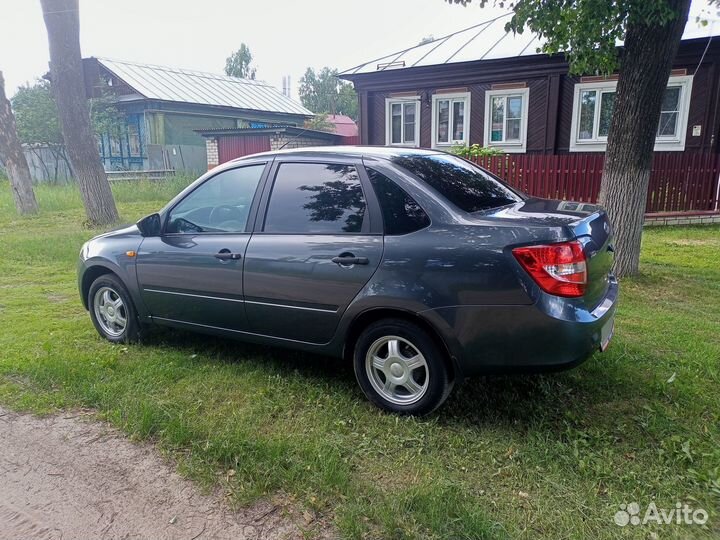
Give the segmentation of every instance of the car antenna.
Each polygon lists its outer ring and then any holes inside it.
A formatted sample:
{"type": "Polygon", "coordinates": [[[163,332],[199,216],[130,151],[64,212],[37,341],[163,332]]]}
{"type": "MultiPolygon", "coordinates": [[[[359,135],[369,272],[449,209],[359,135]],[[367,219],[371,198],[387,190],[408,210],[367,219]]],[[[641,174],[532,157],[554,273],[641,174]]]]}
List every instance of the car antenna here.
{"type": "Polygon", "coordinates": [[[278,150],[281,150],[288,144],[299,137],[305,132],[310,130],[310,128],[304,128],[304,129],[291,138],[286,141],[278,150]]]}

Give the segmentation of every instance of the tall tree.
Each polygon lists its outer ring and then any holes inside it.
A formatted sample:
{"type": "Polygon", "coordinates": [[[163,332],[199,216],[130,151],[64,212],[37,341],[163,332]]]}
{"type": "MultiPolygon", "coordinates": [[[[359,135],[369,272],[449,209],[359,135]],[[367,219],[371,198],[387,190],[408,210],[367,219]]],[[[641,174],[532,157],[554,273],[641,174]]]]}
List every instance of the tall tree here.
{"type": "Polygon", "coordinates": [[[70,160],[78,181],[89,224],[97,226],[110,224],[118,221],[119,217],[107,175],[102,165],[91,127],[90,117],[85,90],[84,78],[79,39],[79,9],[78,0],[41,0],[43,15],[47,31],[50,51],[50,76],[51,86],[58,110],[63,137],[70,160]]]}
{"type": "Polygon", "coordinates": [[[226,60],[225,71],[226,75],[234,77],[253,79],[253,81],[256,77],[256,68],[252,64],[253,56],[249,48],[245,43],[241,43],[240,48],[232,53],[226,60]]]}
{"type": "Polygon", "coordinates": [[[306,129],[310,129],[319,131],[334,132],[336,127],[335,124],[329,121],[327,113],[318,113],[310,119],[305,121],[304,126],[306,129]]]}
{"type": "Polygon", "coordinates": [[[16,125],[10,102],[6,96],[4,86],[4,77],[0,71],[0,159],[4,162],[11,184],[16,209],[21,214],[29,214],[38,212],[38,207],[33,190],[29,167],[17,135],[16,125]]]}
{"type": "MultiPolygon", "coordinates": [[[[572,74],[610,74],[617,71],[619,76],[613,114],[608,137],[605,165],[601,185],[600,199],[615,226],[615,272],[619,277],[638,273],[642,227],[657,127],[659,122],[662,100],[687,19],[691,0],[518,0],[514,2],[495,0],[494,4],[509,6],[514,12],[505,29],[520,33],[526,28],[544,38],[543,51],[549,53],[565,52],[572,74]],[[617,47],[618,40],[625,41],[622,48],[617,47]]],[[[447,0],[467,5],[473,0],[447,0]]],[[[490,0],[477,0],[482,7],[490,0]]]]}
{"type": "Polygon", "coordinates": [[[308,109],[315,113],[344,114],[357,120],[358,106],[357,95],[352,85],[338,79],[338,70],[324,67],[317,73],[309,66],[300,81],[299,92],[300,101],[308,109]]]}

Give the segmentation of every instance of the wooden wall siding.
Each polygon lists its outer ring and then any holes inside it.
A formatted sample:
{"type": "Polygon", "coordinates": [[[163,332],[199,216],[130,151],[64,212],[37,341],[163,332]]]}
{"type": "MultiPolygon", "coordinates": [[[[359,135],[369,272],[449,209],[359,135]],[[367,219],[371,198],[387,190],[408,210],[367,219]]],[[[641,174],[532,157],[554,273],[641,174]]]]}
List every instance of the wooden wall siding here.
{"type": "Polygon", "coordinates": [[[385,94],[375,93],[370,93],[368,97],[368,102],[370,110],[368,116],[369,120],[368,133],[368,139],[367,144],[376,145],[385,145],[385,94]]]}
{"type": "MultiPolygon", "coordinates": [[[[385,144],[385,97],[395,92],[416,92],[423,96],[421,110],[421,146],[430,147],[431,120],[430,97],[437,89],[456,87],[468,87],[471,93],[470,143],[484,144],[484,126],[485,92],[493,84],[525,82],[530,89],[527,153],[559,154],[568,153],[570,144],[574,86],[579,79],[567,75],[567,65],[560,57],[538,56],[492,61],[481,61],[384,72],[364,75],[354,79],[356,88],[367,93],[368,122],[366,144],[385,144]]],[[[718,139],[720,135],[720,39],[712,42],[700,68],[696,70],[708,40],[703,39],[683,43],[673,68],[685,69],[694,76],[686,140],[686,151],[718,151],[718,139]],[[692,137],[692,125],[702,125],[701,137],[692,137]]]]}
{"type": "MultiPolygon", "coordinates": [[[[497,175],[510,185],[530,195],[545,198],[595,203],[599,194],[604,162],[604,153],[573,153],[561,155],[512,154],[474,159],[476,163],[497,175]]],[[[705,152],[657,152],[654,157],[646,209],[647,213],[695,211],[714,211],[718,202],[716,197],[720,175],[720,154],[705,152]]]]}
{"type": "MultiPolygon", "coordinates": [[[[705,132],[714,130],[711,124],[709,106],[712,100],[713,82],[710,77],[712,70],[710,66],[703,66],[694,74],[686,137],[686,142],[685,146],[686,150],[700,150],[705,149],[705,132]],[[701,136],[695,138],[692,134],[692,129],[693,125],[702,125],[702,131],[701,136]]],[[[688,74],[693,74],[697,64],[688,68],[688,74]]]]}
{"type": "Polygon", "coordinates": [[[548,77],[544,78],[528,81],[529,91],[528,118],[527,149],[527,153],[545,153],[546,144],[547,128],[548,94],[550,82],[548,77]]]}
{"type": "Polygon", "coordinates": [[[555,152],[560,153],[565,153],[569,152],[571,126],[572,118],[572,111],[574,95],[574,86],[579,80],[579,78],[566,76],[562,76],[560,81],[558,125],[557,139],[556,143],[555,152]]]}

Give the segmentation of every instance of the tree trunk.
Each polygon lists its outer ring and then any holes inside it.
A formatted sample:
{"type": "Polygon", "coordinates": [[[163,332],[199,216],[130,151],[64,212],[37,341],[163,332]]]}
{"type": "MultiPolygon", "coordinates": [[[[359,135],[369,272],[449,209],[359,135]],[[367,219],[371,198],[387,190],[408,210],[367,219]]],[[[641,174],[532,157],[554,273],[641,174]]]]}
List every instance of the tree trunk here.
{"type": "Polygon", "coordinates": [[[17,134],[15,119],[10,102],[5,95],[3,75],[0,71],[0,157],[4,163],[10,180],[14,200],[17,211],[21,214],[30,214],[38,212],[38,207],[32,186],[32,182],[29,167],[17,134]]]}
{"type": "Polygon", "coordinates": [[[642,229],[657,128],[659,122],[662,101],[672,67],[687,20],[690,0],[669,0],[668,5],[676,14],[675,18],[662,25],[644,25],[631,22],[628,26],[621,59],[619,76],[600,192],[600,201],[606,209],[615,229],[615,272],[619,277],[638,274],[642,229]]]}
{"type": "Polygon", "coordinates": [[[104,169],[101,163],[91,126],[86,94],[79,38],[79,11],[78,0],[41,0],[44,20],[47,29],[50,53],[50,75],[52,91],[56,101],[64,140],[69,158],[78,181],[88,220],[91,225],[106,225],[116,222],[119,218],[112,192],[104,169]]]}

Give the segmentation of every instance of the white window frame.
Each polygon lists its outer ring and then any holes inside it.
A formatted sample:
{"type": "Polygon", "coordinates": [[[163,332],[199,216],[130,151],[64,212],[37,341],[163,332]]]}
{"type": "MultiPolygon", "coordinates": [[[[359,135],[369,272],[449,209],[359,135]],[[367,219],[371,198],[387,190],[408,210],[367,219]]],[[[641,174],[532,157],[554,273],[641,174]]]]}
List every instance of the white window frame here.
{"type": "Polygon", "coordinates": [[[447,148],[459,145],[467,146],[469,143],[470,121],[470,114],[471,92],[461,92],[459,93],[441,93],[432,95],[432,119],[431,124],[432,148],[447,148]],[[448,125],[449,133],[448,142],[437,142],[438,126],[438,119],[437,117],[439,101],[449,101],[449,121],[448,125]],[[452,139],[451,136],[454,132],[453,117],[453,102],[464,102],[464,122],[463,139],[452,139]]]}
{"type": "MultiPolygon", "coordinates": [[[[527,148],[527,135],[529,100],[529,88],[524,88],[493,90],[489,90],[485,92],[484,143],[486,147],[490,147],[497,148],[507,153],[525,153],[527,148]],[[503,141],[495,142],[491,141],[492,122],[491,113],[491,102],[494,97],[502,97],[507,98],[514,96],[522,96],[522,115],[520,125],[520,141],[503,141]]],[[[503,128],[503,137],[505,136],[506,128],[504,123],[503,128]]],[[[505,118],[504,116],[503,121],[505,123],[505,118]]]]}
{"type": "Polygon", "coordinates": [[[387,146],[420,147],[420,131],[421,103],[420,96],[411,96],[407,97],[385,98],[385,116],[386,132],[385,142],[387,146]],[[403,116],[401,124],[401,143],[392,143],[391,140],[392,121],[391,110],[393,104],[402,104],[414,101],[416,105],[415,130],[414,137],[414,144],[404,143],[405,135],[404,108],[403,109],[403,116]]]}
{"type": "MultiPolygon", "coordinates": [[[[579,139],[580,96],[582,91],[589,90],[598,90],[594,122],[594,131],[598,129],[600,109],[600,92],[610,90],[616,90],[617,80],[575,84],[571,127],[570,152],[605,152],[607,147],[607,137],[598,137],[591,139],[579,139]]],[[[688,75],[682,76],[671,76],[667,86],[677,86],[681,88],[681,93],[678,105],[677,134],[673,136],[656,136],[655,151],[684,151],[688,124],[689,108],[692,92],[693,75],[688,75]]]]}

